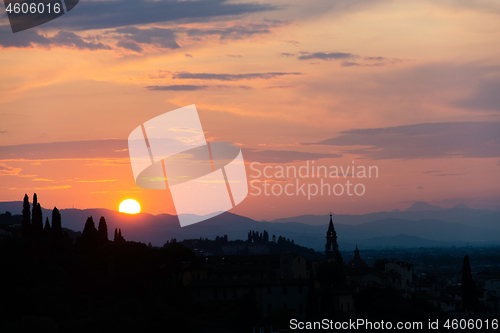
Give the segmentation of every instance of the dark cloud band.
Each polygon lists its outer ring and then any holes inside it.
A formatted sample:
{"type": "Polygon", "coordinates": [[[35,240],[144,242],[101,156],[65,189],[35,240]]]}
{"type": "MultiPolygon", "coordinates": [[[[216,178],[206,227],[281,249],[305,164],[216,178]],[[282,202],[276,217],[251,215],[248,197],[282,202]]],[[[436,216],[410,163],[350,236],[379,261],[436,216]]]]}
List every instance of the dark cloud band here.
{"type": "Polygon", "coordinates": [[[203,73],[199,73],[182,72],[178,73],[173,73],[171,78],[178,79],[185,79],[208,80],[231,81],[245,80],[258,79],[266,79],[266,80],[278,77],[294,75],[302,75],[301,73],[295,72],[285,73],[287,72],[279,72],[257,73],[235,74],[229,74],[203,73]]]}
{"type": "MultiPolygon", "coordinates": [[[[77,141],[29,144],[6,146],[0,146],[0,160],[11,160],[16,159],[35,160],[66,159],[115,158],[120,159],[129,157],[127,140],[111,139],[101,140],[77,141]]],[[[246,161],[252,162],[269,163],[288,163],[326,158],[337,158],[342,156],[335,154],[326,154],[295,151],[273,150],[261,150],[246,148],[242,148],[243,154],[246,161]]]]}
{"type": "Polygon", "coordinates": [[[356,129],[341,132],[339,136],[321,141],[315,144],[333,146],[365,146],[369,148],[345,150],[346,153],[358,154],[371,159],[405,159],[428,158],[458,157],[477,158],[485,158],[500,157],[500,122],[452,122],[448,123],[428,123],[384,128],[356,129]]]}

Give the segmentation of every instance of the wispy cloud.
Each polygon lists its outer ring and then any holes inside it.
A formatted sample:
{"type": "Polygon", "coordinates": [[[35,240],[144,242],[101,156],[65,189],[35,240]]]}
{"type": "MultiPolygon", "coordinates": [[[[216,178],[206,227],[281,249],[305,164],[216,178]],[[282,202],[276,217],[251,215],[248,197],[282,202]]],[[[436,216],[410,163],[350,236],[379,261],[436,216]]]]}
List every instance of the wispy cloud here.
{"type": "Polygon", "coordinates": [[[252,88],[248,86],[238,86],[216,85],[165,85],[163,86],[146,86],[145,88],[149,90],[156,91],[187,91],[208,90],[212,90],[233,89],[242,89],[247,90],[252,88]]]}
{"type": "Polygon", "coordinates": [[[361,64],[355,62],[345,61],[347,62],[342,62],[341,65],[343,67],[361,66],[361,64]]]}
{"type": "Polygon", "coordinates": [[[142,28],[142,29],[135,27],[125,27],[114,30],[111,34],[117,34],[119,41],[116,45],[136,52],[141,52],[144,45],[152,45],[158,48],[171,49],[177,49],[181,47],[176,40],[176,34],[174,30],[165,28],[142,28]]]}
{"type": "Polygon", "coordinates": [[[118,180],[114,179],[105,179],[103,180],[78,180],[75,182],[82,183],[95,183],[110,182],[114,182],[118,180]]]}
{"type": "Polygon", "coordinates": [[[275,86],[270,86],[264,88],[266,89],[281,89],[294,88],[299,86],[296,85],[279,85],[275,86]]]}
{"type": "Polygon", "coordinates": [[[220,27],[197,28],[187,29],[178,29],[179,32],[185,32],[188,37],[193,37],[197,38],[204,37],[217,37],[221,40],[238,40],[252,37],[256,35],[261,35],[270,34],[274,28],[278,28],[291,23],[287,21],[275,20],[264,20],[263,22],[251,23],[226,24],[226,26],[220,27]]]}
{"type": "MultiPolygon", "coordinates": [[[[363,57],[355,54],[342,52],[317,52],[313,53],[309,52],[301,52],[297,59],[302,60],[311,60],[315,59],[327,61],[337,60],[341,61],[340,65],[343,67],[370,66],[368,67],[377,66],[384,66],[389,64],[393,64],[402,62],[403,60],[396,58],[390,58],[379,56],[367,56],[363,57]]],[[[291,53],[281,53],[282,56],[295,56],[295,54],[291,53]]]]}
{"type": "Polygon", "coordinates": [[[5,146],[0,146],[0,160],[47,160],[67,158],[67,159],[100,158],[128,158],[128,154],[127,150],[128,145],[127,140],[122,140],[111,139],[107,140],[72,141],[66,142],[41,143],[5,146]]]}
{"type": "Polygon", "coordinates": [[[491,110],[500,111],[500,80],[486,80],[480,83],[477,88],[475,92],[466,98],[455,102],[454,105],[459,107],[464,108],[475,110],[491,110]]]}
{"type": "Polygon", "coordinates": [[[335,52],[328,52],[330,53],[322,52],[311,53],[307,52],[301,52],[301,55],[297,57],[300,60],[309,60],[313,59],[328,60],[350,59],[354,59],[359,58],[359,56],[351,53],[335,52]]]}
{"type": "Polygon", "coordinates": [[[111,47],[102,43],[98,42],[97,43],[87,42],[80,36],[72,32],[64,31],[59,31],[57,34],[49,38],[52,46],[63,46],[75,48],[79,49],[96,50],[111,50],[111,47]]]}
{"type": "Polygon", "coordinates": [[[500,122],[455,122],[453,123],[427,123],[394,127],[363,129],[355,129],[341,132],[340,136],[318,142],[319,145],[340,146],[365,146],[369,148],[350,149],[345,152],[358,154],[371,159],[404,159],[427,158],[457,157],[482,158],[500,157],[500,122]]]}
{"type": "Polygon", "coordinates": [[[52,36],[44,35],[36,30],[30,30],[24,31],[20,34],[12,34],[11,27],[4,25],[0,27],[0,46],[4,48],[29,48],[37,46],[49,49],[52,47],[63,47],[74,48],[82,50],[89,50],[93,51],[98,50],[111,50],[111,47],[100,42],[86,41],[86,37],[80,36],[72,32],[62,30],[57,32],[56,34],[52,36]]]}
{"type": "Polygon", "coordinates": [[[47,190],[64,189],[71,188],[71,186],[69,185],[59,185],[55,186],[50,186],[44,187],[32,188],[35,190],[47,190]]]}
{"type": "Polygon", "coordinates": [[[142,47],[137,44],[136,42],[124,40],[120,40],[116,45],[121,48],[133,51],[137,53],[141,53],[143,51],[142,47]]]}
{"type": "Polygon", "coordinates": [[[277,77],[302,75],[302,73],[296,72],[277,72],[255,73],[234,74],[202,73],[179,72],[177,73],[172,73],[172,79],[184,79],[207,80],[232,81],[244,80],[261,79],[269,80],[277,77]]]}
{"type": "MultiPolygon", "coordinates": [[[[10,146],[0,146],[0,160],[5,160],[7,156],[9,160],[41,160],[86,159],[95,159],[93,158],[124,160],[125,164],[129,163],[129,156],[126,150],[128,144],[128,140],[111,139],[106,140],[78,141],[30,144],[10,146]]],[[[290,163],[296,161],[314,160],[324,158],[337,158],[342,156],[335,154],[330,154],[314,153],[291,150],[275,150],[243,148],[243,154],[246,161],[255,161],[263,163],[290,163]]],[[[115,180],[96,180],[76,179],[77,182],[106,182],[115,180]]],[[[0,172],[2,171],[1,166],[5,167],[12,172],[12,168],[0,163],[0,172]]],[[[19,173],[20,169],[14,172],[19,173]]]]}
{"type": "Polygon", "coordinates": [[[16,168],[5,165],[7,164],[0,163],[0,176],[15,176],[19,175],[22,170],[21,168],[16,168]]]}
{"type": "Polygon", "coordinates": [[[316,160],[326,158],[338,158],[342,155],[334,154],[330,154],[314,153],[289,150],[291,151],[279,150],[259,150],[247,148],[242,149],[245,161],[252,162],[259,162],[264,164],[275,163],[289,163],[305,161],[310,160],[316,160]]]}

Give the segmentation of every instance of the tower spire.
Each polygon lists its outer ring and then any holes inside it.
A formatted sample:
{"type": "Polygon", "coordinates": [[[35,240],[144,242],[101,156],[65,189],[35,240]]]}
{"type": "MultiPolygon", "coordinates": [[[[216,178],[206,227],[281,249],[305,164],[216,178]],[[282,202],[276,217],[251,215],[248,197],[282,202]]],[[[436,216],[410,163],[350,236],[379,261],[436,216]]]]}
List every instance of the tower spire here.
{"type": "MultiPolygon", "coordinates": [[[[328,234],[331,233],[331,232],[335,232],[334,225],[333,226],[333,221],[331,211],[330,214],[330,218],[328,230],[328,234]]],[[[327,234],[327,239],[328,237],[328,236],[327,234]]]]}
{"type": "Polygon", "coordinates": [[[332,214],[330,212],[330,219],[327,233],[326,237],[327,241],[325,247],[325,251],[326,259],[329,261],[334,260],[332,261],[336,261],[339,254],[338,249],[337,239],[337,235],[334,227],[333,222],[332,214]]]}

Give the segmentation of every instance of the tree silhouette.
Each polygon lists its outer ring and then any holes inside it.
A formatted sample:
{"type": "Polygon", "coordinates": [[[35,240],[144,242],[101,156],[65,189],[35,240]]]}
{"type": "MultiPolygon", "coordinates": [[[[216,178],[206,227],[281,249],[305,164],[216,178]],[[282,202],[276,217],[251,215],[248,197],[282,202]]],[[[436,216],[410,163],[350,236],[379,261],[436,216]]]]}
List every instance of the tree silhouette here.
{"type": "Polygon", "coordinates": [[[34,192],[33,198],[33,202],[32,219],[34,224],[34,222],[36,217],[37,211],[36,211],[38,203],[37,196],[36,192],[35,194],[34,192]]]}
{"type": "Polygon", "coordinates": [[[102,216],[100,219],[98,227],[98,231],[99,241],[103,244],[104,244],[109,241],[108,236],[108,230],[105,218],[102,216]]]}
{"type": "Polygon", "coordinates": [[[121,233],[121,229],[119,229],[115,228],[114,241],[117,242],[125,242],[125,240],[122,235],[121,233]]]}
{"type": "Polygon", "coordinates": [[[44,234],[44,236],[50,236],[50,233],[51,229],[48,217],[46,217],[46,220],[43,232],[44,234]]]}
{"type": "Polygon", "coordinates": [[[35,234],[40,235],[43,231],[43,219],[41,207],[40,203],[37,203],[35,208],[35,203],[33,208],[32,223],[32,228],[35,234]]]}
{"type": "Polygon", "coordinates": [[[468,255],[465,255],[463,260],[462,279],[461,289],[462,299],[462,304],[464,311],[477,311],[479,303],[477,293],[477,287],[475,282],[472,277],[469,258],[468,255]]]}
{"type": "Polygon", "coordinates": [[[83,242],[90,244],[94,244],[97,242],[98,238],[98,232],[96,228],[95,229],[95,224],[92,217],[88,217],[81,237],[83,242]]]}
{"type": "Polygon", "coordinates": [[[25,194],[23,202],[23,212],[22,227],[22,231],[23,235],[25,235],[29,234],[31,225],[31,218],[30,209],[29,198],[27,194],[25,194]]]}
{"type": "Polygon", "coordinates": [[[56,242],[62,239],[63,235],[62,228],[61,216],[58,209],[55,206],[52,212],[52,233],[53,237],[56,242]]]}
{"type": "Polygon", "coordinates": [[[122,237],[121,229],[118,229],[118,236],[119,240],[125,242],[125,240],[123,236],[122,237]]]}

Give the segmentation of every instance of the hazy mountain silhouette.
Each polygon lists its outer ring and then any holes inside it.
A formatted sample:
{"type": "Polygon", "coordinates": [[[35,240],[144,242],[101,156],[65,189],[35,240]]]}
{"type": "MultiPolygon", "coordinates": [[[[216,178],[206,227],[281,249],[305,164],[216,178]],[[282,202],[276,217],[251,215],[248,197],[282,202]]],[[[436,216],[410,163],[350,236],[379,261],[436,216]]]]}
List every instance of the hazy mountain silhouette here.
{"type": "MultiPolygon", "coordinates": [[[[494,211],[483,209],[472,209],[463,204],[459,204],[452,208],[446,209],[424,203],[414,203],[411,207],[404,211],[396,210],[389,212],[380,212],[358,215],[332,214],[335,222],[344,224],[355,225],[391,218],[401,219],[415,221],[426,219],[432,219],[441,220],[447,222],[454,222],[481,227],[491,228],[500,230],[500,215],[498,211],[494,211]],[[417,208],[430,206],[439,208],[434,208],[430,210],[419,210],[414,207],[416,205],[417,208]]],[[[313,225],[325,225],[329,219],[329,215],[305,215],[283,218],[272,220],[270,222],[280,223],[295,222],[313,225]]]]}
{"type": "Polygon", "coordinates": [[[455,209],[469,209],[469,208],[466,204],[460,203],[462,204],[458,204],[453,207],[455,209]]]}
{"type": "MultiPolygon", "coordinates": [[[[437,211],[412,212],[407,211],[374,213],[362,215],[333,215],[340,245],[345,244],[347,251],[356,243],[365,248],[372,247],[415,247],[457,245],[468,243],[477,245],[500,243],[500,212],[470,209],[461,206],[437,211]],[[443,219],[434,218],[440,215],[443,219]]],[[[105,216],[109,231],[120,227],[125,238],[161,246],[168,240],[174,238],[178,240],[203,237],[213,239],[217,236],[228,235],[229,240],[246,239],[249,230],[267,230],[269,234],[294,239],[297,244],[313,248],[319,251],[324,251],[326,226],[330,216],[307,215],[268,222],[259,222],[252,219],[227,212],[202,222],[181,228],[176,216],[166,214],[154,215],[144,213],[130,215],[107,209],[60,209],[63,227],[77,231],[82,231],[88,217],[92,216],[97,222],[101,216],[105,216]],[[301,221],[313,222],[321,225],[298,223],[301,221]]],[[[22,209],[22,201],[16,202],[0,202],[0,213],[8,210],[13,214],[20,214],[22,209]]],[[[42,209],[43,216],[51,218],[51,210],[42,209]]]]}
{"type": "Polygon", "coordinates": [[[443,209],[440,206],[436,205],[432,205],[428,203],[420,201],[417,201],[408,208],[407,207],[406,211],[438,211],[443,209]]]}
{"type": "MultiPolygon", "coordinates": [[[[426,220],[412,221],[390,218],[382,220],[366,223],[353,227],[354,235],[350,229],[344,237],[349,238],[353,236],[363,239],[382,236],[396,236],[401,234],[419,237],[430,240],[443,241],[452,241],[463,240],[471,242],[493,242],[499,240],[500,230],[496,230],[471,226],[457,223],[453,223],[437,220],[426,220]]],[[[342,230],[339,224],[338,233],[342,230]]]]}

